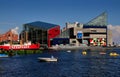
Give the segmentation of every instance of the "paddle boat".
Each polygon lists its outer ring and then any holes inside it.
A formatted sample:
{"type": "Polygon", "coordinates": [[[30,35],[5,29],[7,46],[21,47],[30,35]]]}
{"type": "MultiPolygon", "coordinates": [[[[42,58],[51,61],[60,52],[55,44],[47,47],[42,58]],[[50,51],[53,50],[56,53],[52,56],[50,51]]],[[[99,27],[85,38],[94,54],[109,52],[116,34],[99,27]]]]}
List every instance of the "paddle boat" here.
{"type": "Polygon", "coordinates": [[[70,50],[66,51],[70,53],[71,51],[70,50]]]}
{"type": "Polygon", "coordinates": [[[56,58],[52,56],[51,57],[51,58],[38,57],[39,60],[41,61],[50,62],[57,61],[57,58],[56,58]]]}
{"type": "Polygon", "coordinates": [[[112,52],[108,55],[113,56],[119,56],[119,54],[115,52],[112,52]]]}
{"type": "Polygon", "coordinates": [[[105,52],[101,52],[98,54],[104,55],[107,53],[105,52]]]}
{"type": "Polygon", "coordinates": [[[0,57],[10,57],[6,54],[0,54],[0,57]]]}
{"type": "Polygon", "coordinates": [[[88,52],[84,51],[83,50],[82,55],[86,55],[87,53],[88,52]]]}

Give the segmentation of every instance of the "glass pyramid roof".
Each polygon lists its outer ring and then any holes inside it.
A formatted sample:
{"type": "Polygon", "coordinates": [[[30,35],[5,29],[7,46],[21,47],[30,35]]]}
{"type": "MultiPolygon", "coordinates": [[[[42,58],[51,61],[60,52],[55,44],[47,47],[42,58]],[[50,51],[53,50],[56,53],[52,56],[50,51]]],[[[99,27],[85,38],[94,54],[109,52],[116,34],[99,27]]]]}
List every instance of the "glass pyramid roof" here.
{"type": "Polygon", "coordinates": [[[91,26],[107,26],[107,14],[108,13],[104,12],[102,14],[93,19],[84,25],[91,26]]]}

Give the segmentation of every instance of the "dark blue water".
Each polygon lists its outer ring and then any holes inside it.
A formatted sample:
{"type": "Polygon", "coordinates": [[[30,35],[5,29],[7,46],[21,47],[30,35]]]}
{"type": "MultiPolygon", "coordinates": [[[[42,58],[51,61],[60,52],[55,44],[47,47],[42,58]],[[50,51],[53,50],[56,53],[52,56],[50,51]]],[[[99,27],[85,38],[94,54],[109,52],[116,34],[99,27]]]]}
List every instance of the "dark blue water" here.
{"type": "Polygon", "coordinates": [[[93,50],[95,51],[87,50],[87,55],[82,55],[82,50],[74,50],[70,52],[66,52],[65,50],[59,51],[45,51],[44,53],[40,54],[35,54],[23,55],[19,56],[19,55],[7,58],[0,58],[0,77],[120,77],[120,56],[114,57],[109,56],[109,54],[111,51],[115,51],[120,54],[120,49],[115,49],[113,50],[103,50],[108,54],[103,55],[99,54],[100,52],[101,51],[93,50]],[[58,58],[58,62],[41,62],[36,58],[41,57],[51,57],[51,55],[58,58]]]}

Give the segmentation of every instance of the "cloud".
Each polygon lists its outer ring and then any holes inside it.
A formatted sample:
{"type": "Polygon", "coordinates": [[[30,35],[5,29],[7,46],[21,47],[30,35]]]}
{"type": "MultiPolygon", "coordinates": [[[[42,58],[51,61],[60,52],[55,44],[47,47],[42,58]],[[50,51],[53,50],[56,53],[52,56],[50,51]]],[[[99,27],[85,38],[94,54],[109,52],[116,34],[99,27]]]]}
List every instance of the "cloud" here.
{"type": "Polygon", "coordinates": [[[108,25],[108,29],[112,30],[113,43],[114,42],[118,44],[119,43],[120,45],[120,25],[114,25],[116,26],[110,25],[108,25]]]}
{"type": "Polygon", "coordinates": [[[15,28],[10,30],[12,30],[12,33],[17,34],[18,34],[18,31],[19,27],[15,27],[15,28]]]}

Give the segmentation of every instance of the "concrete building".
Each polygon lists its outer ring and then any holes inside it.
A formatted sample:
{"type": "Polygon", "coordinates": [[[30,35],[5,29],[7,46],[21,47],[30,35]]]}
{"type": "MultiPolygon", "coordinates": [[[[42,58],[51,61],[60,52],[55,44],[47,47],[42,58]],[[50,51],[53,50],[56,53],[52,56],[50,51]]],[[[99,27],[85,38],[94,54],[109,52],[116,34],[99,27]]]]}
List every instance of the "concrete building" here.
{"type": "Polygon", "coordinates": [[[37,21],[35,22],[27,23],[23,25],[23,30],[20,35],[20,37],[22,41],[22,42],[26,42],[31,41],[33,43],[40,43],[42,47],[43,46],[47,46],[50,47],[51,45],[51,40],[60,34],[60,26],[55,24],[48,23],[39,21],[37,21]]]}
{"type": "Polygon", "coordinates": [[[108,40],[107,38],[108,45],[107,43],[108,46],[113,46],[113,42],[112,35],[112,30],[108,29],[107,32],[107,36],[108,40]]]}
{"type": "Polygon", "coordinates": [[[112,35],[111,33],[107,28],[107,13],[103,12],[105,13],[103,13],[90,21],[88,23],[84,24],[78,23],[79,22],[71,23],[66,23],[66,27],[63,29],[61,34],[60,37],[65,38],[70,38],[70,44],[78,45],[82,44],[86,44],[90,46],[107,46],[107,45],[112,43],[112,37],[111,39],[112,35]]]}

